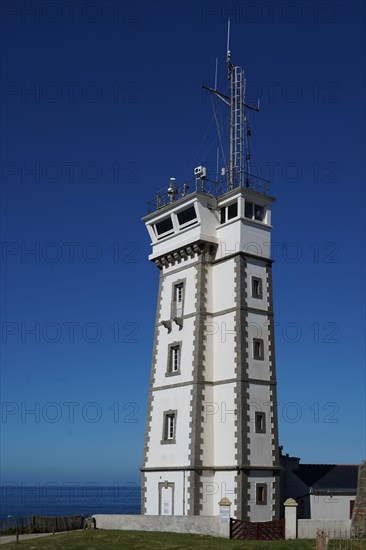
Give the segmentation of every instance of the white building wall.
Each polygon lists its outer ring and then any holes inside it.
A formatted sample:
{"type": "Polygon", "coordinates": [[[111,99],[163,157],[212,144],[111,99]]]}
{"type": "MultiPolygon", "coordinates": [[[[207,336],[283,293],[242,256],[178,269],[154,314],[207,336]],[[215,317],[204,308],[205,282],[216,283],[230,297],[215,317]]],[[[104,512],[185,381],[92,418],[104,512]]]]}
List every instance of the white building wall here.
{"type": "Polygon", "coordinates": [[[159,328],[158,345],[158,350],[156,364],[155,387],[192,381],[192,372],[193,354],[192,343],[194,331],[194,317],[184,319],[183,326],[180,330],[178,325],[172,323],[172,328],[170,333],[162,324],[159,328]],[[166,376],[168,363],[168,356],[169,344],[181,342],[180,374],[170,376],[166,376]]]}
{"type": "Polygon", "coordinates": [[[218,258],[224,258],[239,251],[266,258],[270,258],[271,253],[270,236],[270,228],[265,223],[240,219],[230,221],[223,225],[217,227],[217,236],[219,240],[218,251],[218,258]]]}
{"type": "Polygon", "coordinates": [[[217,491],[216,499],[213,499],[213,509],[216,510],[216,515],[218,512],[218,502],[223,498],[228,498],[232,502],[231,511],[233,517],[235,513],[235,508],[234,503],[236,496],[236,486],[235,481],[236,471],[217,471],[215,474],[215,479],[217,491]]]}
{"type": "Polygon", "coordinates": [[[214,400],[214,387],[206,384],[204,391],[204,396],[202,418],[203,419],[202,426],[203,433],[202,436],[203,441],[202,450],[202,458],[203,464],[207,466],[214,466],[214,452],[215,430],[214,420],[217,413],[216,410],[216,404],[214,400]]]}
{"type": "MultiPolygon", "coordinates": [[[[267,310],[268,295],[266,281],[266,268],[264,264],[258,260],[247,258],[246,283],[248,289],[247,296],[247,305],[250,307],[260,309],[267,310]],[[252,277],[256,277],[262,279],[262,288],[263,296],[261,299],[252,297],[252,277]]],[[[264,320],[267,321],[266,317],[264,320]]]]}
{"type": "Polygon", "coordinates": [[[196,269],[194,265],[186,267],[186,269],[175,271],[166,274],[163,284],[161,306],[161,320],[171,320],[171,310],[173,286],[177,281],[185,280],[184,299],[184,309],[183,314],[186,315],[195,313],[195,293],[196,273],[196,269]]]}
{"type": "Polygon", "coordinates": [[[274,478],[270,472],[260,471],[252,471],[249,477],[249,498],[250,520],[255,522],[266,521],[272,521],[272,506],[273,502],[272,498],[272,494],[274,486],[274,478]],[[267,485],[267,504],[259,505],[256,504],[256,488],[257,484],[265,484],[267,485]]]}
{"type": "Polygon", "coordinates": [[[205,347],[205,380],[211,382],[215,380],[214,369],[215,358],[214,351],[214,344],[213,344],[217,330],[217,323],[215,318],[211,315],[206,315],[205,326],[206,342],[205,347]]]}
{"type": "Polygon", "coordinates": [[[235,516],[235,510],[234,501],[236,497],[235,479],[236,471],[204,471],[202,477],[202,515],[219,515],[219,501],[223,498],[227,498],[232,502],[231,511],[231,515],[235,516]]]}
{"type": "Polygon", "coordinates": [[[220,312],[236,306],[235,302],[234,267],[235,265],[233,260],[229,260],[214,265],[212,269],[212,278],[211,301],[212,307],[211,312],[214,313],[220,312]]]}
{"type": "Polygon", "coordinates": [[[241,251],[240,232],[241,220],[232,220],[223,225],[217,226],[217,236],[219,240],[218,248],[217,253],[217,258],[221,259],[229,256],[240,251],[241,251]]]}
{"type": "Polygon", "coordinates": [[[345,520],[350,519],[350,501],[355,499],[355,495],[310,495],[311,519],[318,519],[345,520]]]}
{"type": "Polygon", "coordinates": [[[205,387],[205,398],[203,404],[203,441],[202,452],[203,464],[206,466],[233,466],[235,463],[235,420],[237,412],[234,400],[234,383],[226,384],[205,387]]]}
{"type": "Polygon", "coordinates": [[[249,448],[249,458],[251,464],[259,466],[267,466],[273,463],[273,459],[274,447],[270,436],[272,425],[272,420],[270,407],[271,399],[270,388],[265,385],[259,385],[251,384],[249,387],[249,408],[250,406],[249,439],[250,443],[249,448]],[[265,433],[257,433],[255,429],[255,412],[265,412],[265,433]]]}
{"type": "Polygon", "coordinates": [[[235,421],[237,412],[237,408],[234,401],[235,397],[234,389],[236,385],[233,383],[214,385],[214,401],[216,407],[214,417],[214,452],[212,460],[216,466],[231,466],[235,465],[235,421]]]}
{"type": "Polygon", "coordinates": [[[213,320],[212,334],[207,334],[207,342],[212,344],[213,366],[213,379],[217,381],[232,379],[236,377],[235,367],[236,368],[234,349],[235,343],[235,312],[233,311],[223,315],[215,316],[213,320]]]}
{"type": "Polygon", "coordinates": [[[189,407],[190,399],[191,386],[183,386],[154,392],[153,407],[153,414],[151,422],[149,453],[147,467],[181,466],[188,465],[190,427],[189,429],[190,417],[190,411],[189,407]],[[163,426],[164,412],[170,410],[177,410],[176,431],[176,443],[171,443],[161,444],[163,437],[163,426]]]}
{"type": "Polygon", "coordinates": [[[188,485],[187,480],[188,476],[187,472],[183,471],[169,471],[149,472],[147,476],[147,490],[149,497],[147,500],[147,515],[159,515],[159,483],[166,481],[170,483],[174,483],[174,515],[187,515],[188,489],[188,485]]]}
{"type": "Polygon", "coordinates": [[[202,486],[202,498],[201,502],[202,506],[202,515],[209,516],[218,515],[218,505],[216,511],[215,507],[215,503],[217,500],[217,495],[218,491],[217,484],[215,480],[215,475],[213,470],[206,470],[202,472],[201,480],[202,486]]]}
{"type": "Polygon", "coordinates": [[[264,315],[251,312],[248,312],[247,321],[248,319],[248,335],[249,357],[249,364],[248,373],[250,378],[262,380],[270,380],[270,361],[269,338],[268,320],[264,316],[264,315]],[[253,343],[254,339],[259,339],[263,340],[263,345],[264,349],[263,360],[255,359],[253,355],[253,343]]]}
{"type": "Polygon", "coordinates": [[[207,312],[209,313],[213,312],[213,302],[214,298],[213,283],[213,276],[214,266],[210,265],[206,266],[207,279],[206,300],[207,312]]]}
{"type": "Polygon", "coordinates": [[[270,228],[263,223],[259,222],[252,222],[248,220],[242,220],[241,226],[240,243],[240,250],[243,252],[263,257],[270,258],[271,253],[270,238],[270,228]]]}

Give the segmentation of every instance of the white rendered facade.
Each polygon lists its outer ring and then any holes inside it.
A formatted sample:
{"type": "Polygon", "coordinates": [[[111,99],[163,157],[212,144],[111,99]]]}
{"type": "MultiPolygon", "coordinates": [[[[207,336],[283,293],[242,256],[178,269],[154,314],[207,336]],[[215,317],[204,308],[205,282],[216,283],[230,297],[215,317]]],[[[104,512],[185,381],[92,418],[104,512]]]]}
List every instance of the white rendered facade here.
{"type": "Polygon", "coordinates": [[[218,197],[198,192],[188,194],[144,218],[152,243],[152,253],[149,258],[159,267],[160,276],[148,412],[142,473],[142,513],[152,515],[218,515],[220,498],[227,497],[232,501],[231,516],[252,521],[268,521],[279,518],[279,459],[276,402],[276,376],[275,371],[270,243],[272,198],[241,186],[218,197]]]}

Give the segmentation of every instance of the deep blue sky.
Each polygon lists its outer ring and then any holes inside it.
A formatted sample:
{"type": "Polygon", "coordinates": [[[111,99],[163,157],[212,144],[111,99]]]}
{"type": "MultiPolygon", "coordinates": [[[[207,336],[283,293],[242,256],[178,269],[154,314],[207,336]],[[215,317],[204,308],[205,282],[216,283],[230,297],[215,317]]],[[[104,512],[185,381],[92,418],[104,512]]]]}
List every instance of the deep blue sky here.
{"type": "Polygon", "coordinates": [[[141,219],[146,212],[146,202],[174,176],[179,183],[192,176],[194,166],[215,164],[216,145],[203,138],[212,120],[212,107],[199,85],[213,80],[216,56],[219,60],[220,82],[225,83],[226,20],[232,18],[232,61],[245,67],[249,96],[261,98],[261,111],[253,120],[254,157],[263,177],[271,176],[271,194],[278,198],[273,210],[274,280],[280,440],[285,452],[301,457],[303,462],[356,463],[365,458],[365,379],[364,318],[365,123],[364,96],[365,73],[364,40],[365,6],[363,2],[155,2],[79,1],[70,12],[63,2],[3,1],[1,5],[2,37],[1,71],[2,147],[2,356],[1,481],[18,483],[73,482],[139,482],[151,357],[158,275],[156,267],[148,262],[150,241],[141,219]],[[36,255],[25,254],[27,249],[37,249],[36,255]]]}

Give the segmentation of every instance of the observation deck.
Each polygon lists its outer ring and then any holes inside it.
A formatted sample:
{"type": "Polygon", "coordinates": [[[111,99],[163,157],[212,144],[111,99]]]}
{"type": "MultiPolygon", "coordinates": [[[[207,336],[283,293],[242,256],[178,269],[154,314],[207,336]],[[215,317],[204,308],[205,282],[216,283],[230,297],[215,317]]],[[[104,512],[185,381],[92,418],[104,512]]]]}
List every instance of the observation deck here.
{"type": "Polygon", "coordinates": [[[232,191],[241,187],[255,192],[262,195],[267,196],[269,191],[269,181],[261,177],[248,174],[245,172],[235,174],[233,183],[226,180],[220,181],[216,181],[203,177],[196,177],[177,186],[175,184],[175,180],[171,179],[171,184],[169,188],[163,188],[156,192],[155,199],[148,201],[147,206],[148,214],[155,212],[167,206],[171,206],[176,201],[194,193],[198,193],[212,197],[219,198],[232,191]]]}

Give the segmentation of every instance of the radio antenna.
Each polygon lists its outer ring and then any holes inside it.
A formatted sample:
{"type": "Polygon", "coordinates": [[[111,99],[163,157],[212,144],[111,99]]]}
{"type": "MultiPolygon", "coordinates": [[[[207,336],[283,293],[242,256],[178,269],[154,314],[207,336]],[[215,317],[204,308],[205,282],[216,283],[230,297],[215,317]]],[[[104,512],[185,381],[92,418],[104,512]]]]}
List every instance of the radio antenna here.
{"type": "Polygon", "coordinates": [[[230,17],[228,20],[227,43],[227,63],[229,66],[230,60],[230,17]]]}

